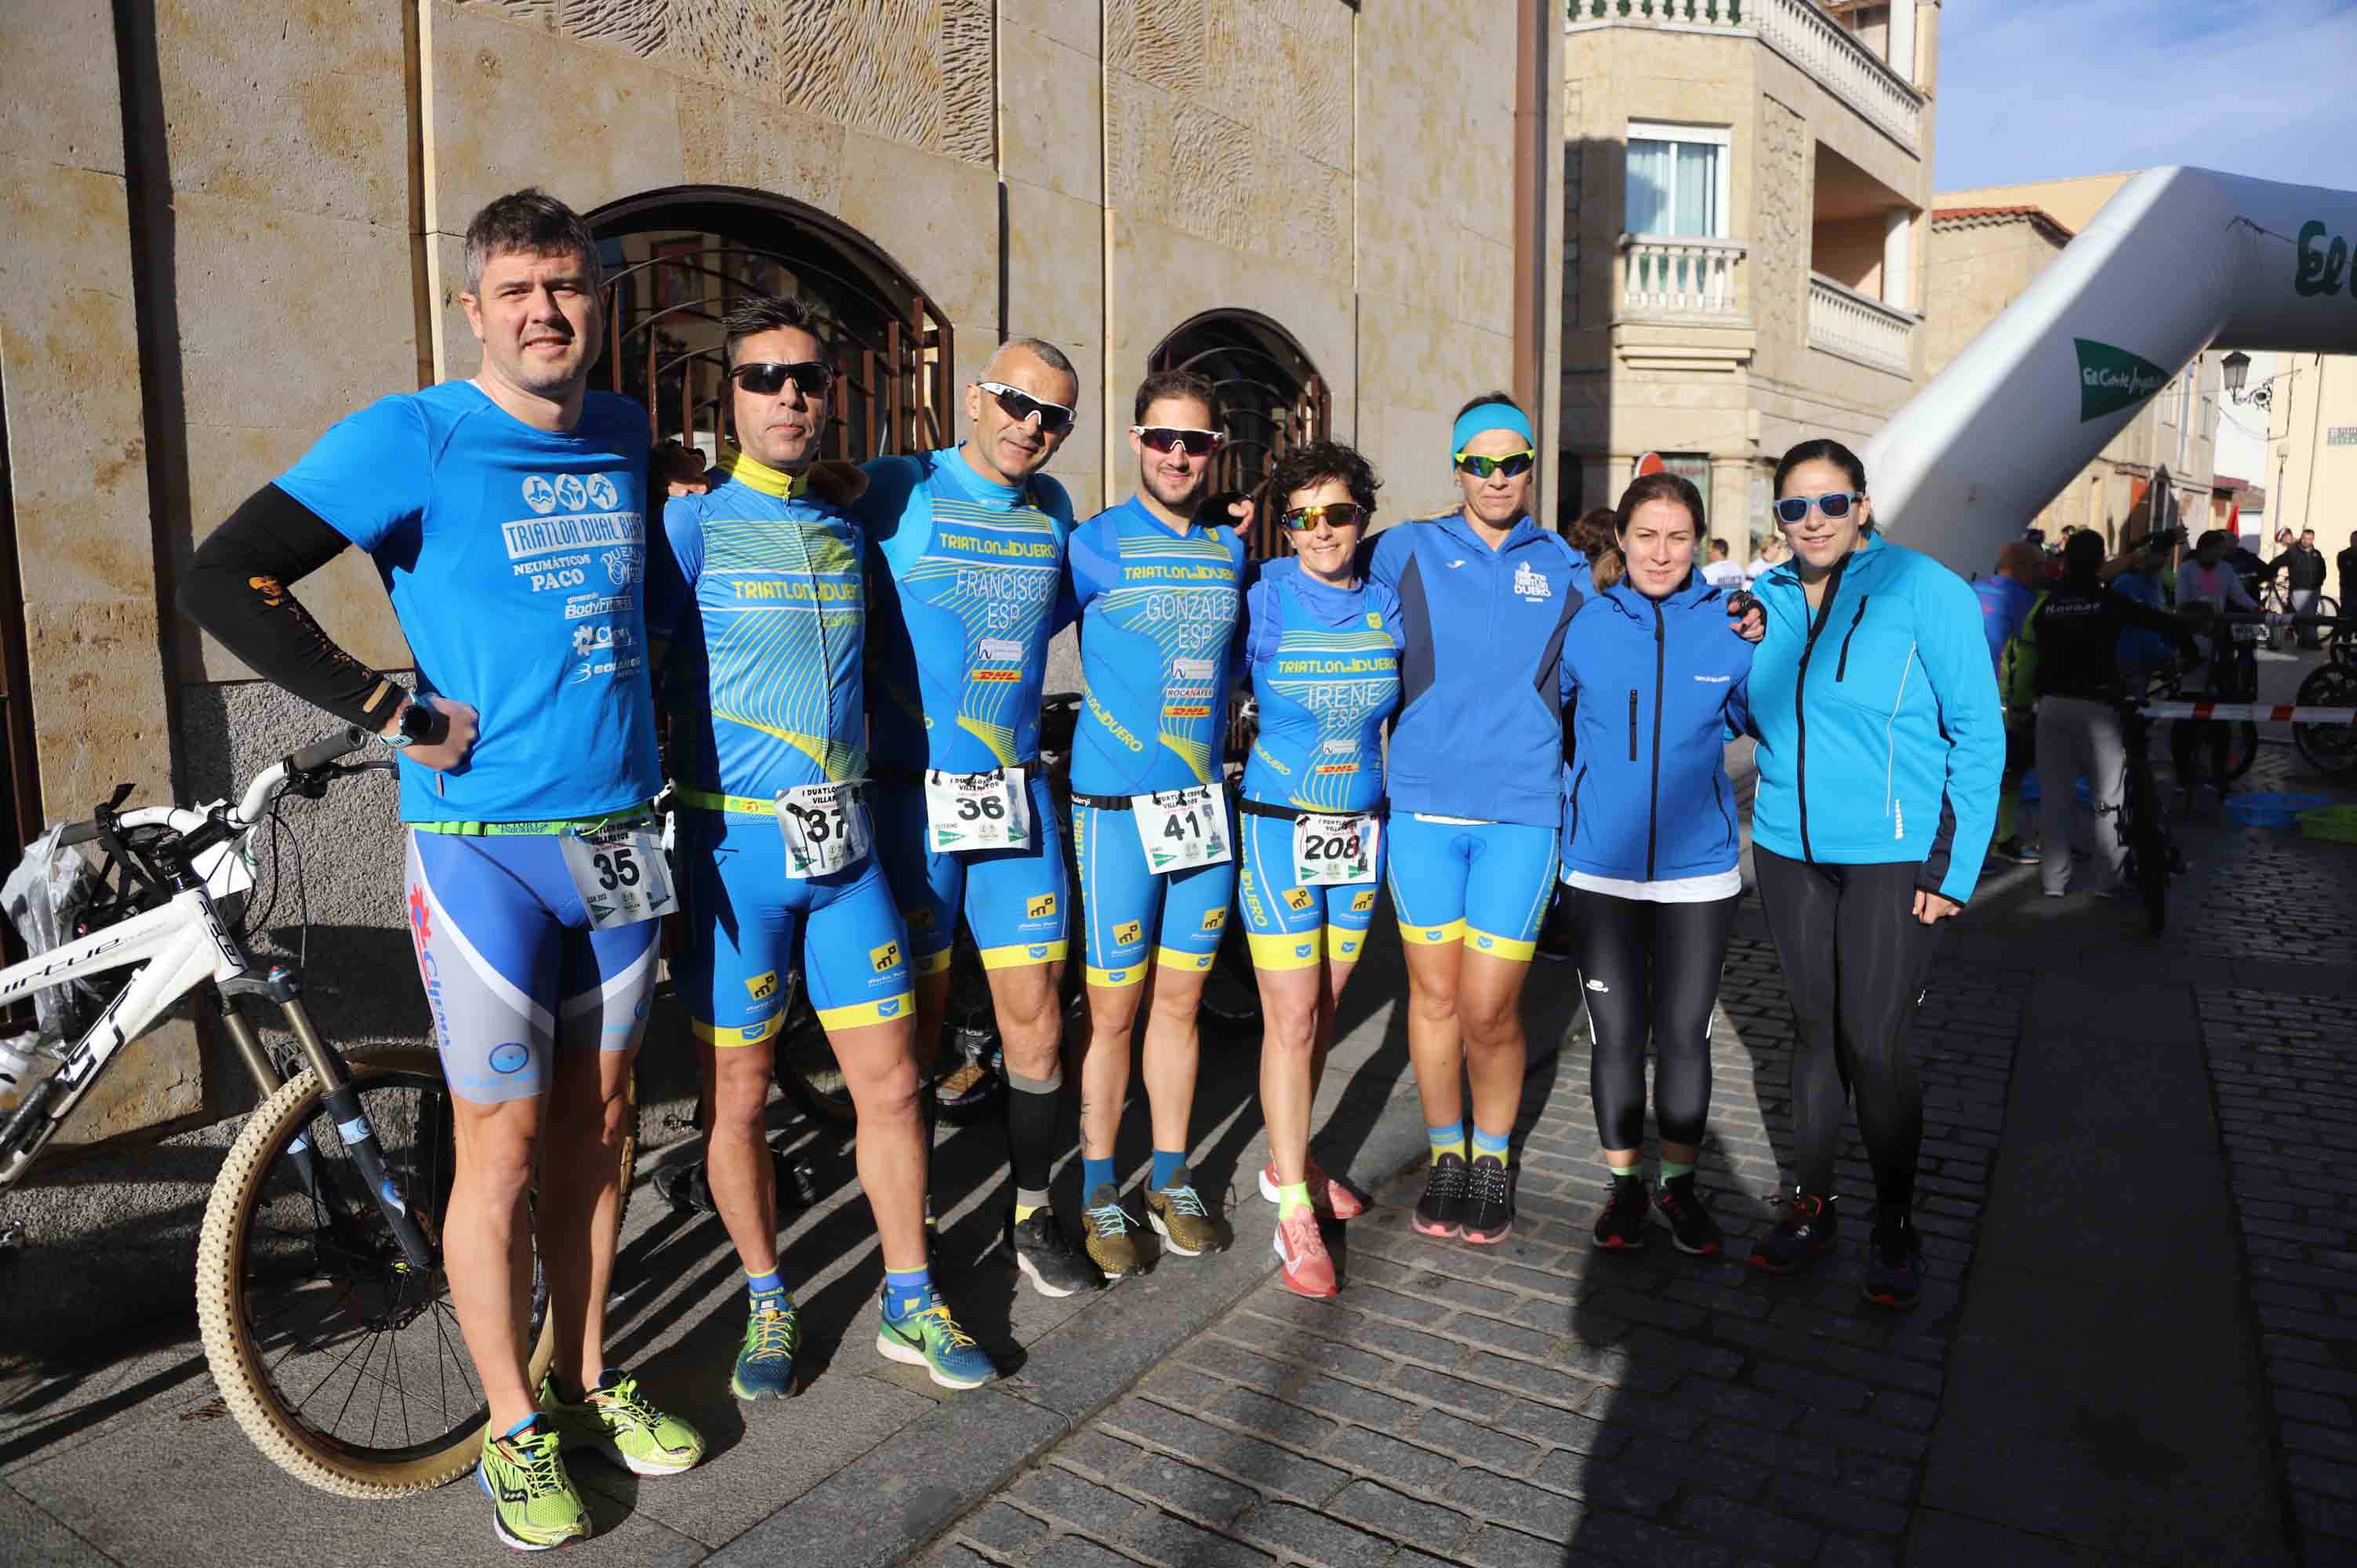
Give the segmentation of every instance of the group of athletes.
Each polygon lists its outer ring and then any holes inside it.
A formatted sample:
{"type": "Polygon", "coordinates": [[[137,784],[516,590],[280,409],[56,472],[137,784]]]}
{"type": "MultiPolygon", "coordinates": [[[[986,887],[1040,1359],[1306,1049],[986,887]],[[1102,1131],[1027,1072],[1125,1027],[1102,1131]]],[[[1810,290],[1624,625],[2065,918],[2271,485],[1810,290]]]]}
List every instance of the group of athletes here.
{"type": "Polygon", "coordinates": [[[1709,1021],[1742,880],[1726,737],[1757,737],[1756,877],[1792,996],[1796,1188],[1749,1258],[1787,1273],[1831,1247],[1844,1107],[1853,1093],[1878,1191],[1866,1294],[1904,1308],[1923,1277],[1910,1212],[1921,1103],[1905,1041],[1941,921],[1969,897],[1995,820],[2004,728],[1972,590],[1933,562],[1877,535],[1859,460],[1835,441],[1805,442],[1777,467],[1775,518],[1792,555],[1738,595],[1705,580],[1703,498],[1676,475],[1641,478],[1620,500],[1609,571],[1530,517],[1535,432],[1511,397],[1472,399],[1450,433],[1459,509],[1371,535],[1379,479],[1356,451],[1321,440],[1287,452],[1260,492],[1291,553],[1254,565],[1210,478],[1225,438],[1216,390],[1184,371],[1149,375],[1134,401],[1137,492],[1084,523],[1045,467],[1073,426],[1080,381],[1051,344],[1010,339],[965,390],[963,442],[854,468],[818,461],[834,383],[823,322],[794,298],[745,300],[724,321],[728,429],[716,466],[649,446],[640,406],[586,388],[604,333],[597,242],[561,202],[528,190],[490,203],[468,229],[464,307],[484,350],[477,376],[383,399],[344,420],[207,539],[183,585],[182,607],[253,669],[398,748],[411,928],[457,1113],[457,1171],[443,1237],[451,1297],[490,1408],[479,1477],[509,1545],[545,1550],[589,1530],[563,1451],[593,1446],[644,1476],[694,1466],[703,1439],[604,1359],[630,1070],[652,995],[660,916],[684,915],[674,975],[702,1050],[711,1194],[748,1273],[748,1317],[730,1382],[744,1400],[791,1394],[801,1331],[781,1270],[764,1112],[789,971],[798,967],[857,1108],[856,1165],[882,1245],[877,1350],[960,1389],[996,1375],[932,1279],[927,1169],[932,1080],[960,925],[981,954],[1004,1047],[1013,1262],[1047,1295],[1093,1289],[1140,1266],[1114,1147],[1135,1053],[1152,1112],[1143,1219],[1179,1256],[1221,1245],[1221,1219],[1187,1169],[1200,991],[1229,918],[1243,918],[1263,998],[1260,1093],[1272,1154],[1259,1178],[1286,1285],[1313,1297],[1339,1288],[1319,1224],[1362,1213],[1363,1199],[1310,1157],[1312,1112],[1336,1013],[1387,885],[1404,940],[1409,1045],[1432,1150],[1415,1229],[1490,1247],[1514,1228],[1512,1145],[1526,1066],[1520,994],[1557,877],[1577,891],[1598,1126],[1612,1179],[1594,1244],[1642,1247],[1656,1208],[1683,1251],[1717,1252],[1722,1235],[1693,1184],[1709,1107],[1709,1021]],[[377,564],[419,671],[414,693],[342,651],[288,588],[355,544],[377,564]],[[1087,690],[1069,763],[1075,897],[1038,742],[1049,639],[1076,623],[1087,690]],[[1079,1246],[1049,1201],[1063,1102],[1061,967],[1085,964],[1079,1246]],[[540,1387],[529,1387],[524,1331],[536,1232],[558,1352],[540,1387]],[[1222,773],[1231,693],[1255,698],[1260,725],[1234,800],[1222,773]],[[657,711],[673,715],[674,853],[660,841],[657,711]],[[1647,1042],[1657,1053],[1658,1169],[1641,1171],[1647,1042]]]}

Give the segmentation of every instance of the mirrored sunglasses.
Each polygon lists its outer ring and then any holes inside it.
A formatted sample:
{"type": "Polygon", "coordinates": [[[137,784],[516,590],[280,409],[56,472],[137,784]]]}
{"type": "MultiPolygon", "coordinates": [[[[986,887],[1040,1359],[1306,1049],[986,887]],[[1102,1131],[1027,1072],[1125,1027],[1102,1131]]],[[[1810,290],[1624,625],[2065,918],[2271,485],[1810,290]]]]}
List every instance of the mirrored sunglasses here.
{"type": "Polygon", "coordinates": [[[1534,451],[1528,450],[1494,457],[1458,453],[1455,462],[1459,471],[1485,479],[1500,471],[1509,478],[1519,476],[1533,467],[1535,456],[1534,451]]]}
{"type": "Polygon", "coordinates": [[[1288,531],[1300,532],[1314,528],[1322,520],[1330,527],[1337,530],[1362,525],[1372,515],[1371,509],[1353,502],[1340,502],[1295,508],[1280,512],[1278,519],[1280,525],[1288,531]]]}
{"type": "Polygon", "coordinates": [[[1227,439],[1223,434],[1203,429],[1135,425],[1130,430],[1146,447],[1156,452],[1167,454],[1175,448],[1183,448],[1189,456],[1201,456],[1217,453],[1224,447],[1227,439]]]}
{"type": "Polygon", "coordinates": [[[1071,429],[1076,412],[1070,407],[1037,399],[1017,388],[996,381],[976,382],[981,390],[990,394],[1008,417],[1017,423],[1026,423],[1036,416],[1042,434],[1060,435],[1071,429]]]}
{"type": "Polygon", "coordinates": [[[1840,521],[1849,515],[1853,503],[1860,498],[1858,492],[1831,492],[1814,497],[1795,496],[1781,498],[1774,504],[1774,515],[1781,524],[1795,525],[1802,522],[1813,504],[1828,521],[1840,521]]]}

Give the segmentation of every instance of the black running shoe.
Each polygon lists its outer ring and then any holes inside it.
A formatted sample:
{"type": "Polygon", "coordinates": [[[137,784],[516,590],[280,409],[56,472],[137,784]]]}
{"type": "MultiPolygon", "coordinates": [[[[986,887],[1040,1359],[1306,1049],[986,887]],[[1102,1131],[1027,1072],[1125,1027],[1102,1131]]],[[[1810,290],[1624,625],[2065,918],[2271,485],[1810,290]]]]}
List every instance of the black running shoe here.
{"type": "Polygon", "coordinates": [[[1990,853],[1996,857],[2017,865],[2034,865],[2040,864],[2042,856],[2037,845],[2025,844],[2018,835],[2001,841],[1992,845],[1990,853]]]}
{"type": "Polygon", "coordinates": [[[1900,1311],[1911,1309],[1919,1301],[1925,1271],[1919,1233],[1910,1223],[1889,1227],[1878,1226],[1869,1240],[1863,1293],[1867,1302],[1900,1311]]]}
{"type": "Polygon", "coordinates": [[[1102,1288],[1104,1282],[1096,1266],[1071,1246],[1051,1207],[1042,1207],[1018,1223],[1009,1209],[1007,1238],[1017,1268],[1041,1295],[1059,1298],[1102,1288]]]}
{"type": "Polygon", "coordinates": [[[1723,1249],[1722,1230],[1695,1193],[1691,1173],[1664,1182],[1653,1198],[1670,1225],[1674,1245],[1684,1253],[1698,1256],[1717,1255],[1723,1249]]]}
{"type": "Polygon", "coordinates": [[[1593,1245],[1601,1250],[1628,1251],[1640,1250],[1644,1246],[1648,1201],[1641,1176],[1633,1174],[1626,1176],[1615,1176],[1609,1184],[1607,1203],[1596,1220],[1592,1231],[1593,1245]]]}
{"type": "Polygon", "coordinates": [[[1514,1219],[1512,1169],[1501,1160],[1483,1155],[1471,1163],[1462,1221],[1463,1239],[1474,1245],[1486,1246],[1501,1242],[1512,1233],[1514,1219]]]}
{"type": "Polygon", "coordinates": [[[1797,1191],[1781,1200],[1785,1209],[1780,1219],[1755,1240],[1749,1261],[1754,1265],[1780,1274],[1791,1273],[1812,1261],[1830,1247],[1837,1230],[1837,1211],[1833,1199],[1797,1191]]]}
{"type": "Polygon", "coordinates": [[[1433,1160],[1428,1168],[1426,1190],[1418,1202],[1412,1223],[1416,1232],[1434,1237],[1454,1237],[1460,1232],[1469,1174],[1463,1156],[1448,1152],[1433,1160]]]}

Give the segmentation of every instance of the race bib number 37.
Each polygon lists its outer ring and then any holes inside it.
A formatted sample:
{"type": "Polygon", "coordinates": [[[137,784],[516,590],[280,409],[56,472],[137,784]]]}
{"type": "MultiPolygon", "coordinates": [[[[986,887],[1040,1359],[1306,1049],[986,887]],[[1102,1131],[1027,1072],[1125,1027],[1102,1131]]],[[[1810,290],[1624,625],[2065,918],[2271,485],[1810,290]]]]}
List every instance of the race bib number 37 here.
{"type": "Polygon", "coordinates": [[[924,782],[929,846],[933,852],[956,854],[1027,847],[1032,841],[1024,772],[1020,768],[1008,768],[985,773],[964,774],[929,770],[924,782]]]}
{"type": "Polygon", "coordinates": [[[1167,874],[1231,860],[1231,850],[1227,842],[1223,791],[1207,785],[1132,797],[1131,801],[1146,865],[1156,874],[1167,874]]]}
{"type": "Polygon", "coordinates": [[[870,848],[868,822],[856,783],[838,782],[804,785],[779,793],[776,799],[777,818],[783,840],[786,875],[798,879],[823,876],[857,864],[866,856],[870,848]]]}
{"type": "Polygon", "coordinates": [[[1372,812],[1344,815],[1305,814],[1297,820],[1294,835],[1295,881],[1301,887],[1371,883],[1380,825],[1372,812]]]}
{"type": "Polygon", "coordinates": [[[675,908],[672,881],[657,832],[651,828],[626,828],[563,835],[561,843],[567,868],[589,914],[593,930],[631,924],[669,913],[675,908]]]}

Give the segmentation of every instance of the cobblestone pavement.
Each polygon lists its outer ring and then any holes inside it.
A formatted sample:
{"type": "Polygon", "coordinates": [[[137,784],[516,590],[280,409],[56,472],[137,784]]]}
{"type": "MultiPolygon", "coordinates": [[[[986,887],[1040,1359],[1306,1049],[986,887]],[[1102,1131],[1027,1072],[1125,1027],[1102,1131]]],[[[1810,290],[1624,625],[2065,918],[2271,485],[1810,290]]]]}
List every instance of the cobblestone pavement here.
{"type": "MultiPolygon", "coordinates": [[[[2001,1122],[2022,978],[1979,963],[1941,966],[1920,1024],[1927,1117],[1921,1219],[1932,1276],[1918,1312],[1897,1317],[1862,1304],[1857,1273],[1871,1182],[1854,1140],[1840,1172],[1853,1207],[1837,1259],[1812,1274],[1774,1280],[1742,1262],[1778,1176],[1771,1140],[1788,1133],[1788,1025],[1781,977],[1765,941],[1738,939],[1731,955],[1715,1046],[1715,1121],[1698,1178],[1730,1237],[1729,1255],[1703,1261],[1676,1253],[1663,1230],[1641,1254],[1598,1254],[1586,1243],[1600,1173],[1580,1041],[1533,1078],[1522,1147],[1521,1220],[1511,1242],[1489,1253],[1415,1236],[1407,1222],[1420,1177],[1399,1181],[1341,1239],[1348,1283],[1336,1303],[1307,1303],[1270,1282],[961,1528],[931,1562],[1078,1568],[1134,1559],[1180,1568],[1283,1561],[1344,1565],[1462,1562],[1499,1568],[1566,1561],[1895,1563],[1943,1385],[1943,1359],[2001,1122]]],[[[1241,1240],[1254,1243],[1266,1213],[1240,1219],[1241,1240]]]]}

